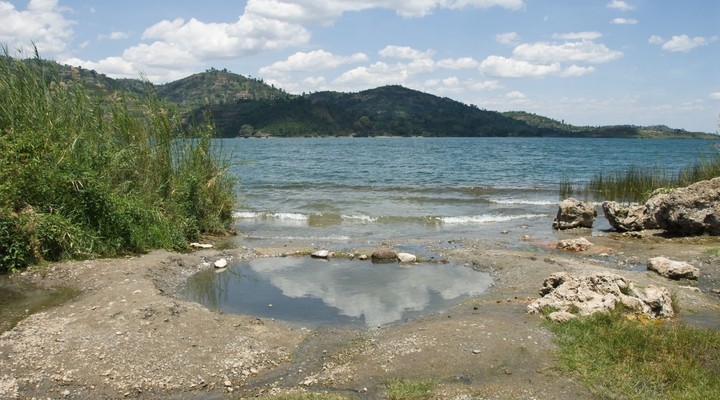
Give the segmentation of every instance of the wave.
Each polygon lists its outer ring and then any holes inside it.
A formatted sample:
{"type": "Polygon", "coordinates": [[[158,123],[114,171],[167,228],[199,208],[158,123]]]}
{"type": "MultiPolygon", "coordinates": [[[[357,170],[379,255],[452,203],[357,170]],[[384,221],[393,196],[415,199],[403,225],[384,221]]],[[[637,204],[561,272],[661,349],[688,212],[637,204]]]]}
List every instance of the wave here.
{"type": "Polygon", "coordinates": [[[235,219],[273,220],[295,224],[299,223],[311,226],[323,226],[338,225],[346,223],[353,224],[366,224],[370,223],[391,224],[413,223],[437,225],[479,224],[503,222],[522,219],[535,219],[549,216],[549,214],[519,214],[515,215],[499,214],[487,214],[467,216],[405,216],[389,215],[376,217],[365,215],[344,215],[328,213],[315,213],[307,214],[284,212],[265,212],[239,211],[234,213],[235,219]]]}
{"type": "Polygon", "coordinates": [[[449,225],[466,224],[478,224],[498,222],[504,222],[521,219],[532,219],[545,217],[549,216],[546,214],[524,214],[520,215],[484,215],[470,216],[448,217],[443,217],[442,222],[449,225]]]}
{"type": "Polygon", "coordinates": [[[491,199],[488,201],[495,204],[506,205],[522,205],[545,206],[549,206],[558,205],[560,201],[542,200],[538,200],[516,199],[491,199]]]}

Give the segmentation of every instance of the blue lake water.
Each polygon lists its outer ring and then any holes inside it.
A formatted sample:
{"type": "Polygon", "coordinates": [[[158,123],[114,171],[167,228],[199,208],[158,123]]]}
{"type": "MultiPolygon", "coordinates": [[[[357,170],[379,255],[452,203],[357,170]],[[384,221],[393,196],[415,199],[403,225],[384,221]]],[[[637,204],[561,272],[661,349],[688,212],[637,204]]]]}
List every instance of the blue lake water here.
{"type": "MultiPolygon", "coordinates": [[[[242,233],[238,240],[250,246],[301,244],[338,250],[377,246],[388,239],[396,243],[396,250],[422,254],[429,240],[451,247],[456,239],[481,238],[501,246],[533,246],[520,238],[529,234],[534,240],[555,239],[559,234],[550,227],[558,207],[560,182],[568,179],[582,186],[596,173],[625,169],[629,166],[661,166],[671,173],[697,162],[701,155],[716,152],[714,142],[695,140],[665,140],[518,138],[305,138],[301,139],[224,139],[223,150],[231,152],[240,184],[237,190],[241,206],[236,210],[236,228],[242,233]]],[[[329,262],[310,258],[263,258],[232,265],[223,272],[205,271],[190,278],[186,284],[188,298],[214,309],[278,319],[306,325],[339,325],[381,326],[421,315],[445,310],[465,298],[483,293],[493,283],[489,275],[462,266],[424,263],[405,269],[400,264],[374,265],[369,262],[334,259],[329,262]]],[[[602,217],[596,221],[596,232],[609,227],[602,217]]]]}
{"type": "MultiPolygon", "coordinates": [[[[568,178],[580,186],[600,171],[609,172],[631,166],[659,166],[672,173],[697,161],[701,155],[715,152],[714,141],[692,140],[542,138],[299,138],[295,139],[226,139],[222,144],[238,163],[233,170],[240,178],[238,193],[241,205],[236,211],[237,227],[247,240],[278,243],[301,240],[353,245],[373,244],[383,240],[434,239],[498,236],[500,231],[524,229],[537,236],[553,236],[550,225],[557,210],[560,181],[568,178]]],[[[602,230],[607,224],[600,218],[596,225],[602,230]]]]}

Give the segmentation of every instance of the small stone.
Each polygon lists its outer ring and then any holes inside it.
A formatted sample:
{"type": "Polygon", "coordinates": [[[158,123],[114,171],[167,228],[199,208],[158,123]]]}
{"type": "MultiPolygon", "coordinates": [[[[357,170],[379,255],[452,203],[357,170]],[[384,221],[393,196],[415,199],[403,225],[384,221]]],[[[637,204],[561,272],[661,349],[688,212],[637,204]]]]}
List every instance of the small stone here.
{"type": "Polygon", "coordinates": [[[417,261],[417,257],[415,255],[408,253],[398,253],[397,255],[397,259],[402,263],[413,263],[417,261]]]}
{"type": "Polygon", "coordinates": [[[232,386],[232,382],[230,380],[226,380],[225,379],[224,384],[226,387],[230,387],[232,386]]]}
{"type": "Polygon", "coordinates": [[[363,261],[368,259],[368,255],[364,254],[360,254],[362,255],[358,256],[358,259],[363,261]]]}
{"type": "Polygon", "coordinates": [[[476,349],[471,351],[473,352],[471,353],[476,354],[480,354],[481,352],[481,350],[476,349]]]}
{"type": "Polygon", "coordinates": [[[320,251],[313,252],[311,255],[311,257],[316,258],[321,258],[325,259],[329,258],[331,253],[327,250],[318,250],[320,251]]]}
{"type": "Polygon", "coordinates": [[[217,268],[223,268],[227,267],[228,263],[228,261],[224,258],[222,258],[214,262],[214,267],[217,268]]]}

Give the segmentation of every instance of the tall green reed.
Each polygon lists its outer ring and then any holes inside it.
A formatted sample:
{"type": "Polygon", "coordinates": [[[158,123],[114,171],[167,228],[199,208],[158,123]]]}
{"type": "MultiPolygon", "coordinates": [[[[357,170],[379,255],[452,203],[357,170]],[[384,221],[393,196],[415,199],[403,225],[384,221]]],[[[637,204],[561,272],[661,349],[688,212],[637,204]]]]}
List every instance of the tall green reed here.
{"type": "Polygon", "coordinates": [[[182,248],[188,240],[197,240],[201,234],[225,232],[231,228],[235,180],[229,175],[230,159],[212,138],[215,130],[209,122],[195,127],[184,124],[180,114],[153,96],[140,97],[127,93],[110,93],[87,88],[78,82],[59,79],[51,63],[41,60],[37,53],[30,59],[13,58],[4,47],[0,60],[0,271],[24,266],[34,262],[74,257],[107,256],[143,251],[155,248],[182,248]]]}

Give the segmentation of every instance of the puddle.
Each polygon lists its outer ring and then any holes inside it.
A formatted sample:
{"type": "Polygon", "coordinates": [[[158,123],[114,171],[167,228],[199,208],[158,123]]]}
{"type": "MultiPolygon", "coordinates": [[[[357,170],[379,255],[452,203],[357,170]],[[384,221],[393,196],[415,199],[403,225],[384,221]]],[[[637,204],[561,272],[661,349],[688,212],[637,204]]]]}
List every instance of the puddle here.
{"type": "Polygon", "coordinates": [[[186,287],[186,297],[210,308],[230,313],[239,313],[281,320],[315,327],[353,325],[373,328],[428,314],[444,311],[465,298],[485,292],[492,283],[491,275],[451,264],[422,263],[411,266],[396,264],[373,264],[367,261],[332,259],[328,261],[310,258],[287,257],[283,258],[264,258],[233,265],[221,272],[210,270],[201,272],[189,278],[186,287]]]}
{"type": "Polygon", "coordinates": [[[0,333],[13,328],[18,322],[33,313],[38,312],[51,307],[62,304],[76,296],[78,292],[70,288],[63,288],[45,289],[12,280],[8,276],[0,275],[0,333]]]}

